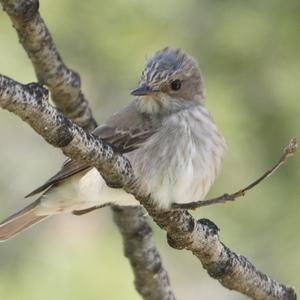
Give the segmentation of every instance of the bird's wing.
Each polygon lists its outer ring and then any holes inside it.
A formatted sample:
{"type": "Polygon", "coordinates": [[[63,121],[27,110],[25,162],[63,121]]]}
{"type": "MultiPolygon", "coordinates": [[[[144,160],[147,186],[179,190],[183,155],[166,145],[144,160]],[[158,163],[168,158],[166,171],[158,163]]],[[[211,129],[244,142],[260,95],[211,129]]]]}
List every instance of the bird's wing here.
{"type": "MultiPolygon", "coordinates": [[[[155,133],[161,123],[158,120],[147,114],[140,113],[136,108],[135,102],[133,102],[119,112],[114,114],[105,124],[101,125],[94,130],[92,134],[113,145],[116,150],[121,153],[126,153],[136,149],[155,133]]],[[[87,171],[93,167],[83,162],[78,162],[68,159],[65,162],[59,172],[53,176],[41,186],[36,189],[27,195],[26,197],[30,197],[44,191],[53,185],[56,184],[69,177],[80,172],[87,171]]]]}
{"type": "Polygon", "coordinates": [[[98,127],[92,132],[92,134],[113,145],[116,150],[121,153],[125,153],[130,152],[136,149],[148,139],[148,138],[154,134],[160,125],[160,121],[158,119],[154,119],[154,117],[147,114],[141,113],[136,109],[136,105],[133,103],[119,112],[113,115],[105,124],[98,127]]]}
{"type": "Polygon", "coordinates": [[[44,191],[53,185],[69,177],[82,171],[87,170],[91,168],[90,166],[82,162],[76,162],[72,160],[68,159],[64,163],[62,167],[58,173],[57,173],[49,179],[42,185],[37,188],[27,195],[26,194],[25,198],[33,196],[40,193],[44,191]]]}

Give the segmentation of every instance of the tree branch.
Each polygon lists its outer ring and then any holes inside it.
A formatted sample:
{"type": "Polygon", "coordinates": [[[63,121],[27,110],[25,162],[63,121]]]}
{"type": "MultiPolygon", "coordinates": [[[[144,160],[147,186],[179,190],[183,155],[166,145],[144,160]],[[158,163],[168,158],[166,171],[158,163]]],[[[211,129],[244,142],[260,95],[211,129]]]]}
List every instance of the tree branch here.
{"type": "Polygon", "coordinates": [[[267,170],[264,174],[254,181],[245,187],[236,192],[230,194],[226,193],[220,196],[211,199],[179,204],[173,204],[172,207],[176,209],[195,209],[200,207],[212,205],[214,204],[225,203],[229,201],[233,201],[240,197],[245,196],[246,192],[250,190],[264,180],[276,172],[277,169],[286,162],[289,156],[293,156],[296,152],[298,145],[297,138],[292,138],[289,144],[285,148],[281,156],[278,161],[271,169],[267,170]]]}
{"type": "MultiPolygon", "coordinates": [[[[30,58],[35,70],[39,82],[46,85],[50,88],[52,99],[60,111],[66,116],[86,130],[90,131],[96,127],[96,122],[89,107],[88,102],[85,98],[81,90],[81,84],[79,75],[75,72],[67,68],[58,52],[53,40],[46,25],[40,15],[38,10],[39,6],[38,0],[0,0],[3,8],[10,17],[19,37],[20,42],[30,58]]],[[[136,287],[143,297],[150,300],[161,299],[174,299],[170,296],[172,293],[169,284],[167,272],[162,268],[161,272],[166,275],[164,289],[154,289],[150,292],[142,285],[151,282],[153,286],[157,284],[159,287],[158,277],[147,278],[147,281],[142,278],[136,278],[136,287]],[[145,290],[147,293],[143,294],[145,290]]],[[[127,241],[123,233],[122,227],[118,229],[122,235],[124,246],[133,250],[126,253],[132,262],[131,256],[139,255],[144,258],[148,252],[148,245],[151,244],[153,249],[157,252],[156,259],[160,259],[159,255],[155,247],[151,235],[139,242],[139,248],[135,249],[126,246],[134,241],[127,241]]],[[[137,210],[136,216],[133,212],[129,215],[124,211],[119,211],[118,215],[124,224],[120,222],[116,226],[133,223],[143,224],[145,228],[149,227],[145,218],[140,219],[141,217],[137,210]]],[[[132,264],[135,275],[137,275],[135,268],[139,268],[139,275],[147,274],[147,266],[145,263],[141,265],[132,264]],[[142,268],[145,268],[145,272],[141,272],[142,268]]],[[[130,234],[129,228],[136,230],[130,226],[126,232],[130,234]]],[[[146,261],[151,265],[151,260],[146,261]]]]}
{"type": "Polygon", "coordinates": [[[96,125],[96,121],[93,117],[87,101],[84,96],[81,90],[81,82],[79,74],[68,68],[67,68],[58,52],[51,36],[45,24],[38,11],[39,5],[39,0],[0,0],[3,8],[9,16],[18,35],[20,42],[30,59],[34,67],[39,83],[48,86],[50,90],[52,100],[61,112],[66,116],[85,129],[94,129],[96,125]]]}
{"type": "Polygon", "coordinates": [[[118,226],[126,243],[124,243],[124,248],[125,256],[129,259],[135,274],[135,285],[140,294],[143,295],[144,299],[171,300],[175,298],[170,287],[168,276],[162,265],[160,256],[154,245],[152,237],[152,230],[147,221],[145,214],[145,210],[141,207],[114,207],[114,219],[118,226]],[[145,255],[141,255],[141,247],[145,255]]]}
{"type": "Polygon", "coordinates": [[[41,86],[32,84],[25,86],[15,82],[5,76],[0,76],[0,106],[16,114],[29,124],[53,146],[61,148],[64,153],[73,159],[84,160],[98,169],[104,177],[118,181],[126,191],[134,195],[143,205],[159,226],[167,232],[169,244],[177,249],[185,249],[190,251],[199,259],[209,275],[217,280],[226,287],[240,292],[256,300],[295,300],[296,296],[294,289],[279,283],[257,270],[245,257],[235,254],[219,240],[217,226],[208,220],[202,219],[197,221],[186,211],[175,210],[165,211],[159,210],[151,199],[151,196],[138,193],[130,164],[127,159],[117,153],[102,141],[87,133],[54,109],[47,101],[47,93],[41,86]]]}

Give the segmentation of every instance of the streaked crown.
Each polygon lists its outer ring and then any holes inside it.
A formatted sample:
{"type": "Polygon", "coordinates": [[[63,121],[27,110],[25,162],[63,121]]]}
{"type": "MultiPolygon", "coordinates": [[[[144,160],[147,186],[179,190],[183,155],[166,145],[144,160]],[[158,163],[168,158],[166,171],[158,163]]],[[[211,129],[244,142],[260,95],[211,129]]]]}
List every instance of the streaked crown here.
{"type": "Polygon", "coordinates": [[[147,86],[152,90],[157,92],[160,91],[169,94],[173,97],[180,98],[187,100],[192,100],[195,98],[202,100],[204,97],[204,85],[200,70],[197,62],[194,58],[183,51],[184,50],[167,47],[156,52],[153,56],[146,60],[145,68],[141,75],[140,84],[147,86]]]}

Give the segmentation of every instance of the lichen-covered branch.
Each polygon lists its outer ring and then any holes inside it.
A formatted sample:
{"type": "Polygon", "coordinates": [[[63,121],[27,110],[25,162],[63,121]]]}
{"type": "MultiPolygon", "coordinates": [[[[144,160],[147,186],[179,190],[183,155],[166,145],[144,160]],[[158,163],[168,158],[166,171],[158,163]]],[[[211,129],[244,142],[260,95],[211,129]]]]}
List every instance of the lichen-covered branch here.
{"type": "Polygon", "coordinates": [[[245,258],[234,253],[219,240],[217,226],[210,221],[205,219],[196,221],[187,211],[176,210],[162,211],[156,207],[150,196],[137,193],[134,183],[134,176],[129,162],[122,156],[118,154],[108,145],[84,131],[61,114],[47,102],[47,95],[46,90],[38,85],[32,84],[25,86],[3,76],[0,76],[0,106],[16,114],[29,124],[53,146],[61,148],[66,155],[77,160],[83,159],[90,164],[96,167],[106,179],[120,183],[126,191],[134,195],[143,205],[159,226],[167,232],[169,244],[173,247],[179,249],[185,249],[191,251],[201,262],[210,275],[226,287],[240,292],[256,300],[292,300],[296,299],[295,291],[291,288],[277,282],[259,271],[245,258]]]}
{"type": "Polygon", "coordinates": [[[175,299],[169,283],[168,275],[162,265],[160,256],[154,245],[152,237],[152,230],[147,221],[147,217],[145,215],[145,210],[141,207],[114,207],[114,218],[121,232],[124,239],[124,248],[125,256],[129,259],[135,274],[135,285],[140,294],[143,295],[144,299],[170,300],[175,299]],[[143,248],[144,255],[141,255],[140,249],[143,248]]]}
{"type": "MultiPolygon", "coordinates": [[[[10,17],[17,32],[21,43],[28,55],[35,69],[39,82],[48,86],[51,92],[52,100],[63,114],[86,130],[90,131],[96,127],[96,122],[81,89],[80,77],[77,73],[67,68],[58,52],[53,40],[45,24],[38,11],[39,5],[38,0],[0,0],[3,8],[10,17]]],[[[145,289],[142,284],[149,284],[150,277],[146,282],[142,277],[136,279],[136,288],[145,299],[151,299],[155,300],[159,294],[159,299],[169,299],[170,291],[170,287],[165,284],[165,290],[159,288],[159,293],[153,290],[145,295],[143,293],[145,289]]],[[[143,238],[143,243],[139,243],[139,248],[132,252],[126,253],[132,262],[131,255],[139,254],[143,258],[146,254],[148,244],[154,244],[151,236],[148,235],[149,241],[143,238]]],[[[129,220],[126,221],[126,217],[131,217],[130,221],[134,223],[144,224],[146,228],[149,226],[144,218],[139,220],[140,216],[132,214],[128,215],[125,211],[119,211],[118,216],[122,218],[123,223],[129,223],[129,220]]],[[[136,275],[135,268],[148,268],[145,263],[141,265],[132,264],[133,270],[136,275]]],[[[158,284],[156,277],[152,277],[152,285],[158,284]]],[[[126,237],[122,236],[125,248],[127,244],[126,237]]],[[[142,276],[148,272],[139,272],[138,276],[142,276]]],[[[119,228],[122,235],[123,233],[122,228],[119,228]]],[[[167,280],[168,279],[166,271],[164,271],[167,280]]],[[[122,226],[120,222],[116,225],[122,226]]],[[[128,228],[127,234],[130,233],[128,228]]]]}
{"type": "Polygon", "coordinates": [[[64,154],[77,161],[84,160],[93,165],[97,160],[97,168],[101,169],[106,176],[106,180],[112,183],[116,182],[120,182],[124,183],[132,178],[132,173],[130,163],[119,154],[114,153],[112,147],[104,143],[100,140],[85,131],[79,126],[68,119],[48,102],[48,91],[38,84],[21,85],[4,76],[0,76],[0,87],[1,107],[15,113],[25,121],[39,134],[49,143],[55,147],[61,148],[64,154]],[[121,167],[122,173],[119,173],[121,167]],[[87,154],[86,150],[91,153],[87,154]]]}
{"type": "Polygon", "coordinates": [[[145,204],[149,213],[160,227],[167,231],[169,245],[177,249],[183,249],[190,250],[201,262],[203,266],[211,277],[216,279],[226,288],[240,292],[256,300],[276,300],[274,299],[286,300],[297,299],[294,289],[279,283],[261,272],[243,256],[238,255],[232,251],[219,240],[218,232],[218,228],[212,221],[205,219],[196,220],[186,211],[178,211],[158,212],[154,210],[150,204],[145,204]]]}
{"type": "Polygon", "coordinates": [[[20,43],[24,48],[30,59],[34,67],[39,83],[47,85],[50,90],[52,100],[58,108],[64,115],[73,120],[83,128],[88,130],[92,129],[96,126],[96,122],[93,117],[87,101],[84,96],[81,90],[81,83],[80,76],[71,69],[67,68],[58,52],[51,36],[45,24],[38,11],[39,5],[39,0],[0,0],[3,8],[9,16],[18,35],[20,43]]]}

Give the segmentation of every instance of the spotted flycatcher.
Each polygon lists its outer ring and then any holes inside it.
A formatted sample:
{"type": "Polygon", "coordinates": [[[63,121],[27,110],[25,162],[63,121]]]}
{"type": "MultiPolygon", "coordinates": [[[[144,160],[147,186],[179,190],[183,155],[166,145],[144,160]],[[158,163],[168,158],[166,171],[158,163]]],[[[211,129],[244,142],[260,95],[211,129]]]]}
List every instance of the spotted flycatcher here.
{"type": "MultiPolygon", "coordinates": [[[[111,144],[128,158],[133,168],[138,187],[146,194],[150,194],[156,205],[162,209],[169,209],[172,203],[184,203],[203,199],[217,175],[221,164],[225,144],[210,114],[204,106],[204,84],[197,62],[192,57],[181,50],[168,47],[158,51],[150,58],[146,60],[145,68],[140,78],[139,87],[131,92],[134,97],[133,101],[123,109],[115,114],[104,124],[98,127],[93,131],[94,135],[111,144]]],[[[121,189],[112,188],[106,185],[105,181],[95,168],[84,163],[67,160],[60,171],[43,185],[32,192],[27,196],[40,195],[37,200],[17,213],[8,218],[0,224],[0,240],[5,240],[49,216],[62,213],[71,213],[80,214],[108,204],[124,206],[140,204],[132,196],[121,189]]]]}

